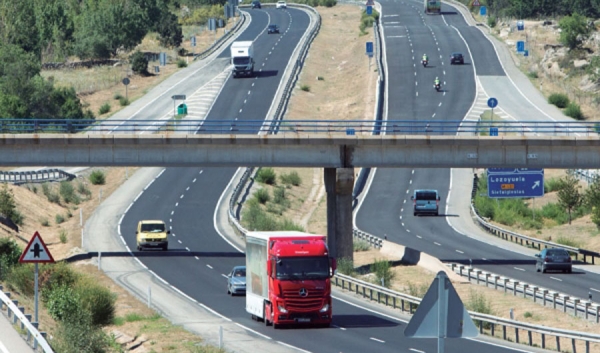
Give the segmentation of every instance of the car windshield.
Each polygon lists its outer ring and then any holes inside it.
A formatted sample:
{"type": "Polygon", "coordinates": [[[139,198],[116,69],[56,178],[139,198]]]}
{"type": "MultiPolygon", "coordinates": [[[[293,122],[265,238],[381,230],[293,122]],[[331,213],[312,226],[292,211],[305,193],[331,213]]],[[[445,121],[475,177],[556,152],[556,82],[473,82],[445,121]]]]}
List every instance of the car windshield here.
{"type": "Polygon", "coordinates": [[[142,224],[141,229],[142,233],[143,232],[160,233],[165,231],[165,225],[163,224],[142,224]]]}
{"type": "Polygon", "coordinates": [[[548,250],[546,254],[548,256],[568,256],[568,254],[566,251],[558,249],[554,249],[552,250],[548,250]]]}
{"type": "Polygon", "coordinates": [[[458,53],[454,53],[453,56],[457,58],[463,57],[462,56],[462,54],[458,53]]]}
{"type": "Polygon", "coordinates": [[[244,269],[237,269],[236,271],[235,269],[233,276],[236,277],[245,277],[246,275],[246,270],[244,269]]]}
{"type": "Polygon", "coordinates": [[[233,60],[233,64],[236,65],[245,65],[249,63],[250,62],[250,58],[248,57],[234,57],[233,60]]]}
{"type": "Polygon", "coordinates": [[[281,258],[277,261],[276,268],[276,275],[278,279],[324,279],[329,277],[329,259],[325,256],[321,256],[319,257],[295,257],[281,258]]]}
{"type": "Polygon", "coordinates": [[[278,27],[275,25],[269,25],[269,28],[271,29],[275,29],[278,27]]]}
{"type": "Polygon", "coordinates": [[[415,199],[418,200],[430,201],[434,201],[438,198],[436,198],[436,193],[434,192],[416,192],[416,196],[415,199]]]}

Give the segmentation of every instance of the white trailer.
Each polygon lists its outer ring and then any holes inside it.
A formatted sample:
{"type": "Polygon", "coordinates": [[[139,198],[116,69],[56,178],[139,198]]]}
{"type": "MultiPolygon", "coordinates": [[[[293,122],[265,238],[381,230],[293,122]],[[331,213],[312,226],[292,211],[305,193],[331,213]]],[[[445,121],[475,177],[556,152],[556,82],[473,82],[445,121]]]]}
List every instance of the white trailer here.
{"type": "Polygon", "coordinates": [[[253,45],[253,41],[234,41],[231,46],[231,63],[233,66],[233,77],[235,78],[239,76],[252,76],[254,72],[253,69],[254,64],[253,45]]]}

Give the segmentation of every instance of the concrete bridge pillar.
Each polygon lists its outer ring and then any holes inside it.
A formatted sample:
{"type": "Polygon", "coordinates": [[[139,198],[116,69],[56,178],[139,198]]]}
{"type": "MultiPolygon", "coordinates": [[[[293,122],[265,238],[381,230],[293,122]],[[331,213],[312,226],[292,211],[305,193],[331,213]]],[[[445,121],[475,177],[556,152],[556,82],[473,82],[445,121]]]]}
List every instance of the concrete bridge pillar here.
{"type": "Polygon", "coordinates": [[[337,259],[346,258],[353,259],[353,240],[352,231],[353,227],[352,214],[352,193],[354,185],[354,168],[324,168],[324,182],[327,195],[327,239],[329,251],[331,256],[337,259]]]}

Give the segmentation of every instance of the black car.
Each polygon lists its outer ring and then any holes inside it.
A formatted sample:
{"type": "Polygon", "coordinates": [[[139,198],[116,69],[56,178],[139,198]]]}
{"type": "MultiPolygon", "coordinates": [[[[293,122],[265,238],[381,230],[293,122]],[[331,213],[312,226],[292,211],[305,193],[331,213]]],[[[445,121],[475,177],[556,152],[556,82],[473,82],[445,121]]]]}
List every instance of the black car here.
{"type": "Polygon", "coordinates": [[[279,33],[279,29],[277,25],[272,24],[270,25],[269,25],[267,29],[267,33],[270,34],[279,33]]]}
{"type": "Polygon", "coordinates": [[[252,1],[251,6],[252,9],[256,8],[261,9],[261,3],[259,1],[255,0],[256,1],[252,1]]]}
{"type": "Polygon", "coordinates": [[[536,259],[536,271],[544,273],[548,270],[556,270],[563,271],[568,273],[572,273],[572,261],[569,253],[563,249],[551,248],[549,249],[543,249],[540,253],[535,255],[536,259]]]}
{"type": "Polygon", "coordinates": [[[464,64],[464,58],[462,54],[457,52],[456,53],[452,53],[450,57],[450,63],[451,65],[456,64],[464,64]]]}

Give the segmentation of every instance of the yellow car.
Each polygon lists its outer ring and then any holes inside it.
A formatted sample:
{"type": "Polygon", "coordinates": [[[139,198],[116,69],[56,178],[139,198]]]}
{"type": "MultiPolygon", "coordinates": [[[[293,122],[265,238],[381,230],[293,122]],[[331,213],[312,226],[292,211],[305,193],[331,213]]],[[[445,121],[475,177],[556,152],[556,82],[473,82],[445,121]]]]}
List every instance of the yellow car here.
{"type": "Polygon", "coordinates": [[[159,220],[143,220],[138,223],[136,234],[137,250],[142,252],[144,248],[156,247],[166,251],[168,248],[168,234],[170,234],[170,230],[167,230],[164,222],[159,220]]]}

